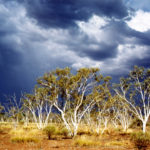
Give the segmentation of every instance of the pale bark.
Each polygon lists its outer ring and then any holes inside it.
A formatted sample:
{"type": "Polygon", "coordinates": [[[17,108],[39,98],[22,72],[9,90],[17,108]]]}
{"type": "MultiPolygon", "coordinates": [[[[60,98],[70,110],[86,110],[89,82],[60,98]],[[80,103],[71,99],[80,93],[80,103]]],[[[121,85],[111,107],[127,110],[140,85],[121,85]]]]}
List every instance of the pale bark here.
{"type": "Polygon", "coordinates": [[[116,94],[128,104],[127,106],[130,111],[139,119],[142,121],[143,127],[143,133],[147,132],[146,131],[146,125],[148,121],[150,114],[150,93],[148,93],[148,89],[145,89],[143,92],[142,87],[141,82],[140,82],[138,77],[136,77],[135,80],[138,86],[134,89],[136,89],[136,93],[137,91],[140,95],[142,102],[142,106],[137,107],[135,103],[134,105],[130,100],[126,95],[127,95],[127,91],[124,90],[122,83],[120,83],[120,87],[121,91],[119,93],[119,90],[115,89],[116,94]],[[147,93],[147,97],[146,99],[146,95],[147,93]]]}

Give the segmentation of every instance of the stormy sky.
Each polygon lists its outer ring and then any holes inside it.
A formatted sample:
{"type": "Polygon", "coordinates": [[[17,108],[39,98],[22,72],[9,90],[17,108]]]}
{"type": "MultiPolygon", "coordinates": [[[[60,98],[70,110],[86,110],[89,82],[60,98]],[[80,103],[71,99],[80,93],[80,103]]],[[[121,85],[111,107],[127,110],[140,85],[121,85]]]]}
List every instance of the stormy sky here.
{"type": "Polygon", "coordinates": [[[76,70],[81,67],[99,67],[104,75],[111,75],[114,80],[123,75],[127,74],[132,69],[134,65],[143,66],[146,68],[150,67],[150,0],[69,0],[0,0],[0,97],[0,101],[3,101],[3,95],[12,95],[13,93],[30,92],[34,87],[37,78],[43,75],[43,73],[56,69],[57,67],[62,68],[68,66],[76,70]]]}

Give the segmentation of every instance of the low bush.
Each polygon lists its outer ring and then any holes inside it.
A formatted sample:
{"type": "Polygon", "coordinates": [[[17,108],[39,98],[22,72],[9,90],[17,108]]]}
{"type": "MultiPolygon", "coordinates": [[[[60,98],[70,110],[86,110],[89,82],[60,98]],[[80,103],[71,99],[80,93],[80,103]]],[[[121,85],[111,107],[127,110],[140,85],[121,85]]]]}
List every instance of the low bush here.
{"type": "Polygon", "coordinates": [[[67,129],[65,128],[61,128],[63,129],[60,129],[58,133],[60,135],[64,135],[62,136],[68,137],[69,133],[67,129]]]}
{"type": "Polygon", "coordinates": [[[80,127],[79,125],[78,132],[77,134],[80,135],[89,135],[90,136],[96,133],[93,128],[93,130],[90,129],[92,128],[86,125],[81,125],[80,127]]]}
{"type": "Polygon", "coordinates": [[[129,128],[133,128],[142,127],[142,121],[136,118],[135,119],[134,118],[132,122],[129,127],[129,128]]]}
{"type": "Polygon", "coordinates": [[[53,134],[54,136],[57,132],[57,130],[55,126],[50,125],[46,127],[42,130],[47,134],[45,135],[47,135],[49,140],[50,140],[53,134]]]}
{"type": "Polygon", "coordinates": [[[136,133],[132,133],[131,135],[131,139],[134,143],[137,148],[140,149],[146,149],[150,144],[150,134],[146,133],[145,134],[142,132],[138,132],[136,133]]]}

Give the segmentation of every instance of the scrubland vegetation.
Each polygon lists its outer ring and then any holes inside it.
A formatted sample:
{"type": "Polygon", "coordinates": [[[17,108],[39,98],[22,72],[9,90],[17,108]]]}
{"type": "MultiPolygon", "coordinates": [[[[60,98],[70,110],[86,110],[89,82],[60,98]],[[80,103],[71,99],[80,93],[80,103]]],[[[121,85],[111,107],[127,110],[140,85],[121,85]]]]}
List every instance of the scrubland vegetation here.
{"type": "MultiPolygon", "coordinates": [[[[75,148],[82,149],[83,147],[86,149],[92,148],[105,149],[150,149],[150,127],[149,123],[150,107],[150,70],[135,66],[127,78],[121,78],[119,84],[111,84],[111,77],[103,77],[97,68],[83,68],[78,70],[74,75],[69,68],[61,69],[57,69],[49,73],[45,73],[42,77],[37,80],[37,84],[31,94],[23,94],[19,101],[13,96],[8,98],[9,103],[0,106],[0,138],[1,144],[6,136],[8,144],[14,146],[17,144],[27,145],[30,143],[29,147],[36,149],[71,149],[75,148]]],[[[6,149],[5,141],[2,145],[6,149]]]]}

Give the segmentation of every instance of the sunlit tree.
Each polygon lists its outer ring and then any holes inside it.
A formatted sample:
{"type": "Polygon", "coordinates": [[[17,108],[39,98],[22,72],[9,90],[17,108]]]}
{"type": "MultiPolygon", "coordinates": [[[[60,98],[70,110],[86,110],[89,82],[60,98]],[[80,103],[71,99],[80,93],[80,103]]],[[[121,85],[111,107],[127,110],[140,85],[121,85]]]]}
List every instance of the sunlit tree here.
{"type": "Polygon", "coordinates": [[[143,131],[145,134],[146,130],[146,125],[148,121],[150,114],[150,71],[148,68],[147,70],[142,67],[139,67],[135,66],[133,70],[132,70],[127,78],[122,78],[120,79],[120,83],[116,88],[115,86],[115,90],[117,94],[124,102],[125,103],[127,103],[128,108],[136,117],[142,121],[143,127],[143,131]]]}
{"type": "Polygon", "coordinates": [[[109,82],[110,78],[111,77],[105,77],[105,78],[100,74],[99,73],[99,69],[95,68],[83,68],[79,69],[75,75],[72,74],[70,69],[68,68],[64,68],[66,69],[57,69],[54,71],[46,74],[38,80],[39,85],[47,89],[49,89],[51,97],[50,97],[52,102],[54,106],[60,114],[63,121],[71,136],[75,136],[77,133],[78,127],[82,119],[87,111],[96,104],[96,102],[101,100],[105,98],[106,93],[109,91],[107,86],[109,82]]]}
{"type": "MultiPolygon", "coordinates": [[[[27,108],[28,108],[28,109],[32,115],[34,121],[39,129],[41,129],[47,126],[48,122],[49,122],[50,116],[52,109],[53,104],[51,103],[50,98],[50,92],[45,88],[40,87],[39,89],[39,87],[35,87],[34,92],[33,94],[26,94],[24,97],[24,102],[23,106],[27,108]]],[[[26,110],[24,114],[25,114],[25,121],[29,121],[29,112],[26,110]]]]}

